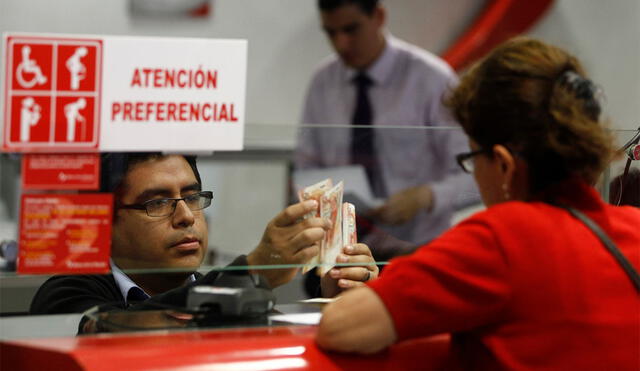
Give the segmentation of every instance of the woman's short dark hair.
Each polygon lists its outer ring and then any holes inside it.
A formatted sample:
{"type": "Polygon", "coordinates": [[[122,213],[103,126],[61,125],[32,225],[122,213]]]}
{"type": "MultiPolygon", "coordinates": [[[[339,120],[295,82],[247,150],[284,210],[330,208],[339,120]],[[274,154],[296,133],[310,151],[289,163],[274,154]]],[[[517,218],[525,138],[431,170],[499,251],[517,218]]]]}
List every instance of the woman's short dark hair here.
{"type": "Polygon", "coordinates": [[[491,148],[497,144],[505,145],[527,161],[531,193],[541,191],[550,185],[574,176],[580,177],[591,184],[595,182],[614,154],[612,136],[603,126],[600,119],[599,89],[587,78],[579,61],[562,49],[531,38],[519,37],[503,43],[469,70],[447,101],[455,116],[471,139],[483,148],[491,148]]]}

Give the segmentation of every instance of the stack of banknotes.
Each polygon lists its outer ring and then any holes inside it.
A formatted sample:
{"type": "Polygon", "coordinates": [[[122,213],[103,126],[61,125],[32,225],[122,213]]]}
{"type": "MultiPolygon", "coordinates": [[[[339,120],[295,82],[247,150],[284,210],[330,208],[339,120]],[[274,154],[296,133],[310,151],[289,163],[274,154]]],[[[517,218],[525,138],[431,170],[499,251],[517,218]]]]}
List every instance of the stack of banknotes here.
{"type": "Polygon", "coordinates": [[[300,201],[315,200],[318,202],[318,208],[308,213],[304,218],[318,217],[327,220],[331,223],[331,228],[328,230],[320,244],[319,254],[315,257],[311,259],[303,269],[303,274],[314,267],[319,266],[318,274],[323,275],[327,272],[335,265],[337,256],[341,253],[344,247],[357,243],[355,205],[342,202],[344,186],[342,180],[334,186],[331,179],[326,179],[322,181],[307,187],[299,191],[298,194],[300,201]]]}

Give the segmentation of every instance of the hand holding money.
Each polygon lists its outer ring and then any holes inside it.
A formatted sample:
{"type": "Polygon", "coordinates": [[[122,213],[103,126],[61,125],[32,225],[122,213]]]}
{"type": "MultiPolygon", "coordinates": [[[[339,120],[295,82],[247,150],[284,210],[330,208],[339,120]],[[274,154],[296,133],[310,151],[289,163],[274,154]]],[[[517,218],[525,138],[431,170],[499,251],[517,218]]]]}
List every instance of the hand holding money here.
{"type": "Polygon", "coordinates": [[[347,203],[343,204],[342,201],[344,185],[342,181],[334,186],[331,179],[326,179],[315,184],[300,190],[298,194],[301,201],[310,200],[317,200],[319,206],[317,210],[311,211],[304,218],[319,217],[327,221],[330,226],[319,245],[319,254],[308,261],[302,272],[304,273],[318,265],[317,271],[320,276],[324,276],[334,265],[337,257],[341,252],[347,241],[353,239],[352,243],[356,243],[355,218],[355,210],[353,205],[347,203]],[[342,228],[345,222],[351,222],[350,227],[342,228]],[[343,209],[348,211],[347,218],[343,218],[343,209]],[[348,231],[351,235],[345,237],[342,231],[348,231]]]}
{"type": "Polygon", "coordinates": [[[379,270],[368,246],[362,243],[358,244],[345,246],[341,254],[337,256],[336,262],[350,265],[339,265],[334,267],[323,276],[321,282],[322,293],[323,297],[332,297],[347,289],[362,286],[368,281],[377,278],[379,270]]]}
{"type": "MultiPolygon", "coordinates": [[[[248,265],[302,264],[307,262],[319,253],[318,242],[322,240],[330,226],[328,222],[321,218],[314,217],[303,219],[304,215],[318,208],[318,201],[310,200],[289,206],[270,221],[266,228],[260,243],[256,249],[247,256],[248,265]]],[[[251,273],[258,273],[265,277],[271,287],[276,287],[289,281],[296,275],[298,268],[285,268],[281,269],[254,269],[251,273]]]]}
{"type": "Polygon", "coordinates": [[[318,265],[318,271],[321,277],[321,288],[323,297],[333,297],[346,289],[363,285],[366,281],[378,277],[378,269],[368,246],[357,243],[356,222],[356,212],[353,204],[342,202],[343,190],[343,182],[339,182],[334,186],[331,179],[326,179],[299,191],[299,199],[304,200],[319,200],[319,208],[304,217],[320,217],[328,222],[330,227],[325,234],[320,244],[319,255],[307,263],[309,268],[318,265]],[[349,265],[335,265],[342,263],[349,265]]]}

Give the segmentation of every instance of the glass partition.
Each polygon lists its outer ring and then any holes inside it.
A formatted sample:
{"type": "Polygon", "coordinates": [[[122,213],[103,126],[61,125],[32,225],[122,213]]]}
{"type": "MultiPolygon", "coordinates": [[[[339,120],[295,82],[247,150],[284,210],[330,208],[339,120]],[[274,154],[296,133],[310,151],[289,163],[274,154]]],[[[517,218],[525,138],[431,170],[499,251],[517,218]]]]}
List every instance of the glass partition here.
{"type": "MultiPolygon", "coordinates": [[[[212,205],[206,207],[192,196],[200,190],[186,187],[194,175],[182,156],[171,167],[143,169],[144,160],[131,167],[143,176],[127,186],[142,192],[157,183],[170,190],[146,197],[121,198],[127,193],[120,188],[116,193],[111,255],[113,264],[125,274],[145,283],[151,291],[170,282],[195,280],[202,276],[231,276],[248,271],[262,275],[264,287],[271,286],[278,306],[322,295],[320,274],[354,266],[362,268],[351,284],[359,284],[375,272],[374,265],[381,269],[394,257],[407,254],[441,234],[451,226],[483,208],[472,175],[465,173],[455,161],[455,154],[470,151],[461,129],[396,126],[378,127],[370,134],[374,144],[373,163],[351,163],[352,148],[363,143],[352,143],[352,127],[333,125],[250,125],[246,127],[245,148],[242,152],[221,152],[197,155],[197,168],[201,179],[201,191],[213,191],[212,205]],[[349,239],[347,215],[342,215],[342,202],[355,204],[357,241],[367,246],[351,256],[343,250],[349,239]],[[330,177],[332,184],[324,189],[317,208],[301,209],[300,201],[306,188],[330,177]],[[147,201],[178,197],[185,201],[169,202],[169,215],[150,216],[147,201]],[[323,238],[321,219],[329,219],[323,238]],[[319,252],[320,259],[312,260],[310,251],[319,252]],[[143,205],[138,209],[122,207],[130,204],[143,205]],[[155,178],[168,171],[173,177],[155,178]],[[374,258],[368,260],[361,256],[369,254],[374,258]],[[312,214],[322,217],[314,221],[312,214]],[[171,187],[178,187],[177,196],[171,187]]],[[[1,154],[0,227],[3,257],[0,281],[3,314],[25,314],[37,289],[51,275],[21,275],[12,270],[19,246],[11,241],[18,241],[20,186],[20,154],[1,154]]],[[[626,158],[620,157],[606,170],[597,186],[604,199],[615,204],[639,204],[638,162],[632,162],[623,186],[621,178],[627,164],[626,158]]],[[[617,130],[615,134],[618,145],[626,143],[636,132],[630,130],[617,130]]],[[[328,294],[336,294],[340,289],[335,287],[328,294]]]]}

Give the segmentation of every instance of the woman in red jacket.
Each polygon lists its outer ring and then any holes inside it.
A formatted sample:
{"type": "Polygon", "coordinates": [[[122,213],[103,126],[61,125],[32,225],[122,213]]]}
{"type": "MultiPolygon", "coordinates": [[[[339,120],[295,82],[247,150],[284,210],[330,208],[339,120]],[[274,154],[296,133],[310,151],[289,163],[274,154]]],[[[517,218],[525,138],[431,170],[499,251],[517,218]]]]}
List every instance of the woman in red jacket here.
{"type": "Polygon", "coordinates": [[[592,369],[637,370],[640,366],[640,300],[638,283],[632,277],[640,262],[640,208],[615,207],[604,202],[592,186],[613,155],[611,136],[601,125],[597,88],[585,75],[579,62],[565,51],[533,39],[517,38],[503,44],[468,72],[449,99],[450,106],[470,139],[471,152],[457,156],[465,171],[473,172],[487,209],[469,218],[411,255],[394,259],[378,279],[347,293],[325,309],[317,337],[318,344],[324,349],[371,354],[401,340],[451,332],[453,350],[469,365],[476,369],[542,369],[583,370],[592,369]],[[591,229],[577,218],[585,214],[610,238],[628,262],[627,271],[591,229]]]}

